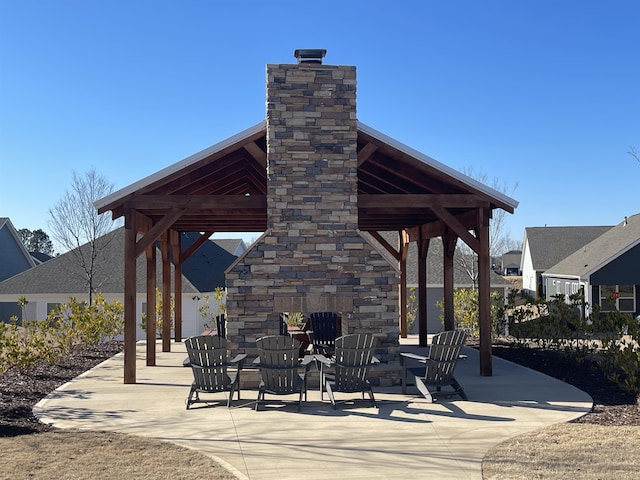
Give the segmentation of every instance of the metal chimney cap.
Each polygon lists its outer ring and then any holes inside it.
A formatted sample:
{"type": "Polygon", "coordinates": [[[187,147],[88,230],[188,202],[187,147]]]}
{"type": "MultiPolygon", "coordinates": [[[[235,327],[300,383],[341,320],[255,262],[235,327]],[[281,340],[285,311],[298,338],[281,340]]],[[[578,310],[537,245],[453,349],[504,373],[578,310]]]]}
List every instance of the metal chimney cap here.
{"type": "Polygon", "coordinates": [[[294,51],[294,56],[298,59],[298,63],[321,63],[326,54],[326,49],[298,49],[294,51]]]}

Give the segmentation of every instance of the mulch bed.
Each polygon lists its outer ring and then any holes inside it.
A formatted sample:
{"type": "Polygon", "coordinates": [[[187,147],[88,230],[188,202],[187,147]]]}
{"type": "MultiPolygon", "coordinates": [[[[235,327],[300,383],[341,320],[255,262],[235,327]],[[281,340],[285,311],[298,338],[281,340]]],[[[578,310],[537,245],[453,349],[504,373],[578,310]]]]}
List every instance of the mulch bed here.
{"type": "Polygon", "coordinates": [[[53,428],[39,422],[32,412],[33,406],[55,389],[77,376],[116,354],[122,351],[122,342],[110,342],[92,346],[78,347],[69,355],[51,365],[42,361],[22,373],[18,368],[12,368],[0,375],[0,437],[7,437],[48,431],[53,428]]]}
{"type": "MultiPolygon", "coordinates": [[[[32,412],[33,406],[56,388],[122,350],[122,345],[119,341],[93,346],[78,348],[69,355],[52,365],[41,363],[23,372],[14,368],[0,375],[0,438],[48,431],[52,428],[40,423],[32,412]]],[[[606,379],[597,364],[587,361],[579,363],[574,359],[560,352],[533,348],[518,348],[498,345],[493,347],[493,355],[534,369],[573,385],[586,392],[594,399],[594,407],[592,412],[576,420],[575,423],[589,423],[601,425],[617,425],[640,426],[640,409],[635,397],[623,391],[613,383],[606,379]]]]}

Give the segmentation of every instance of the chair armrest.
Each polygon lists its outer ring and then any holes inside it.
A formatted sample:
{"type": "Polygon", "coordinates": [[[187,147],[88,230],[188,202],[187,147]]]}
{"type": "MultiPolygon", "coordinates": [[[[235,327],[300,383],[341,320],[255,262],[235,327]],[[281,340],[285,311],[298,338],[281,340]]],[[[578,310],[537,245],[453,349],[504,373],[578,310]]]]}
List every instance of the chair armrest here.
{"type": "Polygon", "coordinates": [[[260,364],[260,358],[259,356],[255,358],[254,358],[252,362],[253,364],[258,365],[260,364]]]}
{"type": "Polygon", "coordinates": [[[376,357],[374,356],[373,355],[370,363],[373,364],[379,364],[380,362],[380,360],[376,357]]]}
{"type": "Polygon", "coordinates": [[[419,361],[419,362],[426,363],[429,357],[424,356],[411,353],[407,352],[401,352],[400,354],[402,359],[403,357],[419,361]]]}
{"type": "Polygon", "coordinates": [[[243,354],[237,354],[234,358],[229,361],[230,364],[238,364],[238,369],[242,369],[244,365],[247,354],[245,353],[241,353],[243,354]]]}
{"type": "Polygon", "coordinates": [[[191,367],[191,364],[189,356],[188,356],[183,360],[182,365],[184,367],[191,367]]]}
{"type": "Polygon", "coordinates": [[[300,363],[300,366],[304,366],[306,367],[310,365],[315,359],[316,356],[312,355],[305,355],[300,363]]]}
{"type": "Polygon", "coordinates": [[[319,361],[321,363],[329,366],[333,364],[333,362],[329,359],[324,356],[325,355],[319,354],[315,354],[317,355],[314,355],[315,360],[319,361]]]}

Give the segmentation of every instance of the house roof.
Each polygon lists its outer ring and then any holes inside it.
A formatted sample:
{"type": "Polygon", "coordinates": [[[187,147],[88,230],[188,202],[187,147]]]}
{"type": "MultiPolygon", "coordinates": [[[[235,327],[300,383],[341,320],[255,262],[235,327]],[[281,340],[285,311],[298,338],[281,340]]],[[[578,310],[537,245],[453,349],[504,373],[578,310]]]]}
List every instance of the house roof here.
{"type": "Polygon", "coordinates": [[[530,252],[533,269],[539,271],[545,271],[564,259],[585,245],[612,228],[611,226],[560,226],[558,227],[529,227],[525,228],[525,241],[528,245],[530,252]]]}
{"type": "MultiPolygon", "coordinates": [[[[112,211],[113,219],[124,215],[125,204],[157,223],[173,211],[182,211],[170,227],[177,231],[230,232],[234,231],[263,232],[267,227],[266,196],[267,192],[266,153],[266,122],[262,122],[178,162],[95,202],[99,212],[112,211]]],[[[473,229],[477,220],[476,212],[479,207],[500,208],[512,213],[518,205],[517,201],[363,124],[358,121],[358,229],[365,231],[399,230],[432,223],[443,230],[446,226],[428,205],[436,205],[445,208],[465,227],[473,229]],[[414,195],[411,201],[407,201],[408,195],[414,195]]]]}
{"type": "Polygon", "coordinates": [[[544,274],[551,275],[569,275],[582,277],[587,277],[632,248],[640,244],[640,213],[627,218],[614,227],[609,229],[597,238],[583,246],[563,260],[547,270],[544,274]]]}
{"type": "Polygon", "coordinates": [[[21,241],[10,219],[6,217],[0,217],[0,280],[3,280],[35,266],[35,262],[21,241]]]}
{"type": "MultiPolygon", "coordinates": [[[[53,258],[35,267],[14,276],[0,283],[0,294],[81,294],[87,291],[86,281],[81,268],[75,258],[79,253],[88,254],[88,243],[79,248],[53,258]]],[[[237,257],[212,241],[205,241],[183,264],[183,293],[209,292],[225,284],[224,271],[237,257]]],[[[101,237],[98,241],[102,246],[101,252],[97,259],[97,266],[94,278],[97,292],[119,294],[124,291],[124,228],[119,228],[101,237]]],[[[146,260],[143,254],[137,261],[137,291],[146,291],[146,260]]],[[[196,241],[200,234],[196,233],[181,233],[183,251],[196,241]]],[[[161,256],[158,249],[157,256],[159,269],[161,256]]],[[[158,273],[158,284],[162,276],[158,273]]]]}

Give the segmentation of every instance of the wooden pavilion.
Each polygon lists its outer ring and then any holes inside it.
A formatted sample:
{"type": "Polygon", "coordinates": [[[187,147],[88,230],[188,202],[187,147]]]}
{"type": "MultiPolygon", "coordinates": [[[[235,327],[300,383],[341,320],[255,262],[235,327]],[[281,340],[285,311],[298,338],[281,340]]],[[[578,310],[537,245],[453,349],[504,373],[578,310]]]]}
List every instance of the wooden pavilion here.
{"type": "MultiPolygon", "coordinates": [[[[401,336],[406,336],[406,261],[409,242],[416,242],[419,254],[418,317],[420,346],[427,345],[427,282],[426,257],[432,238],[444,243],[444,329],[453,329],[454,253],[458,240],[463,240],[478,256],[478,270],[480,345],[480,375],[492,376],[491,341],[489,223],[494,209],[502,209],[513,214],[518,202],[357,121],[357,228],[372,235],[396,259],[400,271],[399,314],[401,336]],[[395,231],[398,235],[397,245],[390,245],[378,232],[395,231]]],[[[268,229],[267,208],[268,183],[267,122],[263,121],[256,125],[106,197],[96,202],[99,213],[111,211],[114,219],[124,217],[126,234],[124,258],[125,264],[125,282],[124,383],[135,383],[136,257],[147,255],[147,313],[155,312],[155,244],[160,242],[162,255],[162,290],[167,310],[172,289],[171,268],[175,269],[173,291],[180,291],[181,265],[197,247],[215,232],[263,232],[268,229]],[[179,232],[203,232],[200,240],[183,252],[179,232]]],[[[150,327],[147,332],[147,364],[155,365],[155,333],[150,327]]],[[[175,296],[175,341],[182,341],[179,296],[175,296]]],[[[163,352],[170,349],[170,326],[167,321],[163,328],[163,352]]],[[[163,315],[164,320],[171,318],[168,310],[163,315]]]]}

